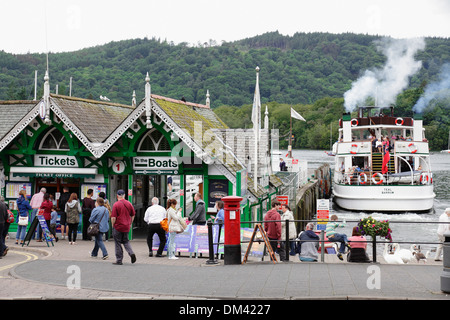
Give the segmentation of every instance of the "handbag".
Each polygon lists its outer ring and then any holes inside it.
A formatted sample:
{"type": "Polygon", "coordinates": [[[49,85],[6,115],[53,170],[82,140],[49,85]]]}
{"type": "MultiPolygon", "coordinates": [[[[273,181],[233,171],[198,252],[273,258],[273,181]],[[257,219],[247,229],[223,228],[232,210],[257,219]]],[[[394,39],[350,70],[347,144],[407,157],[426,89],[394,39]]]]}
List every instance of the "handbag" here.
{"type": "Polygon", "coordinates": [[[19,216],[18,223],[19,226],[27,226],[28,224],[28,216],[19,216]]]}
{"type": "Polygon", "coordinates": [[[178,213],[178,217],[179,219],[178,220],[181,227],[183,231],[187,229],[187,226],[185,218],[182,217],[180,212],[178,213]]]}
{"type": "Polygon", "coordinates": [[[169,219],[165,218],[164,219],[160,221],[160,224],[162,228],[165,232],[167,232],[169,228],[168,220],[169,219]]]}
{"type": "Polygon", "coordinates": [[[97,236],[100,231],[100,223],[103,219],[105,215],[105,210],[103,214],[103,215],[99,222],[97,223],[91,223],[88,227],[87,232],[88,236],[94,237],[97,236]]]}

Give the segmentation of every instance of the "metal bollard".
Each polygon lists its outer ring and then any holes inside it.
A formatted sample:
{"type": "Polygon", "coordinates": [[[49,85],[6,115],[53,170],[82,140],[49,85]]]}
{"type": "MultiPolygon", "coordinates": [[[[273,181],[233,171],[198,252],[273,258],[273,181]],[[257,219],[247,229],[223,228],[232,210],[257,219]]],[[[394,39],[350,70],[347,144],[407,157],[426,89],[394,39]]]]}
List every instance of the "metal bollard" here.
{"type": "Polygon", "coordinates": [[[373,256],[372,263],[377,263],[377,259],[376,242],[376,236],[373,236],[372,239],[372,254],[373,256]]]}
{"type": "Polygon", "coordinates": [[[443,271],[441,275],[441,291],[442,291],[446,293],[450,293],[450,232],[448,231],[444,234],[445,240],[443,244],[443,271]]]}
{"type": "Polygon", "coordinates": [[[325,231],[323,230],[321,230],[320,236],[321,254],[321,262],[324,262],[325,248],[324,244],[325,240],[324,242],[325,236],[325,231]]]}
{"type": "Polygon", "coordinates": [[[214,253],[213,236],[212,225],[212,221],[210,218],[207,222],[208,232],[209,254],[209,259],[205,263],[209,265],[218,264],[218,262],[215,258],[214,260],[214,253]]]}
{"type": "Polygon", "coordinates": [[[285,261],[289,261],[290,242],[289,239],[289,219],[287,219],[286,221],[285,219],[286,233],[286,243],[284,251],[285,253],[285,261]]]}

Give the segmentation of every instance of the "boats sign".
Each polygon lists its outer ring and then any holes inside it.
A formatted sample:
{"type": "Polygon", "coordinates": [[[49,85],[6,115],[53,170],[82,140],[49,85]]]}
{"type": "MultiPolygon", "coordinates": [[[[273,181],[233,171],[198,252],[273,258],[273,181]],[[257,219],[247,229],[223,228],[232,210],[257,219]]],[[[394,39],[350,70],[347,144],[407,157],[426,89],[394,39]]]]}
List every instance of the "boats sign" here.
{"type": "Polygon", "coordinates": [[[142,174],[148,174],[152,173],[163,174],[167,174],[169,173],[174,174],[178,172],[178,162],[176,157],[133,157],[133,170],[142,174]]]}

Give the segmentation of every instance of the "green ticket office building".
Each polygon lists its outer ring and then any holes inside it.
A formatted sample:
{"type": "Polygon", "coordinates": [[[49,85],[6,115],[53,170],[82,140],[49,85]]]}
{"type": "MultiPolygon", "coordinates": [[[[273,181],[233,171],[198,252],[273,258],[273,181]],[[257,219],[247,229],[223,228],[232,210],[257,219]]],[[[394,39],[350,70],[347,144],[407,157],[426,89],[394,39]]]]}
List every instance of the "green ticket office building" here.
{"type": "MultiPolygon", "coordinates": [[[[50,94],[48,77],[46,74],[43,99],[36,101],[0,101],[0,192],[10,209],[17,210],[16,201],[20,189],[25,189],[29,198],[43,187],[54,196],[57,204],[64,187],[77,194],[80,200],[85,197],[88,189],[94,189],[94,198],[103,190],[111,204],[115,203],[117,190],[122,189],[126,191],[128,200],[134,205],[137,213],[132,232],[136,236],[145,231],[144,214],[153,197],[158,197],[161,205],[165,206],[168,198],[175,198],[183,209],[183,216],[189,215],[194,208],[193,195],[199,191],[208,205],[208,212],[212,214],[215,200],[227,195],[242,195],[245,190],[241,185],[246,179],[244,166],[239,161],[230,164],[215,160],[219,147],[209,148],[212,139],[204,139],[213,129],[226,130],[227,126],[210,110],[208,97],[205,106],[151,94],[148,76],[145,85],[145,98],[137,105],[134,98],[131,106],[107,102],[50,94]]],[[[248,182],[247,193],[247,202],[243,202],[242,221],[251,220],[250,198],[260,201],[264,191],[254,192],[248,182]]],[[[15,223],[10,226],[10,231],[15,231],[17,227],[15,223]]]]}

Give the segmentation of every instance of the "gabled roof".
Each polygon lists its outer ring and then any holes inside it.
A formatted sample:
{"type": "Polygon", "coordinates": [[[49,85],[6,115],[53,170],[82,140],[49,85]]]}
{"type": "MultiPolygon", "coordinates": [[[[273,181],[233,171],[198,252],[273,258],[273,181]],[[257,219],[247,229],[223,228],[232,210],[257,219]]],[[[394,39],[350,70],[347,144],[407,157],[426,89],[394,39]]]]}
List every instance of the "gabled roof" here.
{"type": "Polygon", "coordinates": [[[129,115],[134,109],[133,107],[119,104],[64,96],[50,94],[51,102],[56,104],[61,110],[87,138],[92,143],[103,143],[111,134],[129,115]]]}
{"type": "Polygon", "coordinates": [[[0,137],[4,136],[38,103],[38,101],[26,100],[17,100],[15,101],[0,101],[0,137]]]}
{"type": "Polygon", "coordinates": [[[205,105],[191,103],[172,99],[156,95],[152,95],[152,97],[156,103],[177,125],[188,133],[193,134],[195,122],[197,121],[202,123],[202,128],[203,132],[212,129],[225,129],[229,127],[209,108],[205,105]]]}
{"type": "MultiPolygon", "coordinates": [[[[59,95],[50,94],[50,109],[86,147],[96,158],[100,158],[130,127],[138,119],[145,114],[145,105],[144,100],[136,107],[102,101],[91,100],[59,95]]],[[[203,140],[199,144],[193,137],[195,124],[201,124],[202,134],[208,131],[215,136],[214,129],[228,129],[227,125],[206,105],[192,103],[151,94],[151,111],[157,115],[199,158],[208,163],[213,160],[216,168],[232,182],[236,183],[236,172],[245,168],[239,160],[231,164],[216,159],[214,154],[206,148],[212,140],[203,140]]],[[[39,116],[39,101],[27,102],[8,102],[0,103],[0,151],[4,149],[32,120],[39,116]]],[[[253,195],[259,195],[263,190],[253,190],[249,184],[248,189],[253,195]]],[[[224,143],[219,138],[217,143],[224,143]]]]}
{"type": "Polygon", "coordinates": [[[0,151],[10,144],[19,133],[39,114],[37,105],[39,101],[30,101],[2,101],[0,104],[0,151]]]}

